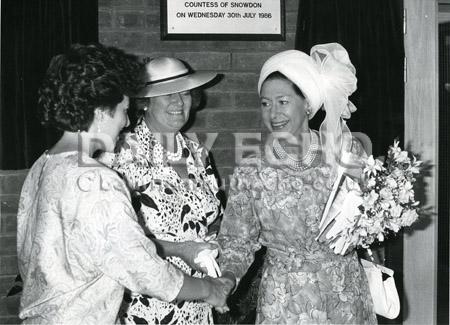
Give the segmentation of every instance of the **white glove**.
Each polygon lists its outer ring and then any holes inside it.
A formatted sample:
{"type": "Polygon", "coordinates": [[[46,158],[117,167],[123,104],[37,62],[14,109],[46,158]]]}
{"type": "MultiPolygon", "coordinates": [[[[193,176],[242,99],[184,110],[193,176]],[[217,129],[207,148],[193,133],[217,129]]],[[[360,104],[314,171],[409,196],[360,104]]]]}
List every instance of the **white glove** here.
{"type": "Polygon", "coordinates": [[[211,249],[206,249],[201,251],[200,251],[194,261],[197,264],[201,267],[206,269],[207,271],[207,275],[214,278],[219,277],[222,275],[219,267],[215,259],[218,255],[218,249],[210,250],[211,249]]]}

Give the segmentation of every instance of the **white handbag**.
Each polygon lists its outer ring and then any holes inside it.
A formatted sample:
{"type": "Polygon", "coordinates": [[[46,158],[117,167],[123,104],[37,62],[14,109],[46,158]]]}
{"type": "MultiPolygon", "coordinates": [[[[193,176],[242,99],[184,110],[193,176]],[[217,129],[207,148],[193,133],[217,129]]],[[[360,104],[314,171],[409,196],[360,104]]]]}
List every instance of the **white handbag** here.
{"type": "Polygon", "coordinates": [[[393,270],[366,260],[364,259],[360,259],[368,280],[370,291],[374,306],[374,309],[377,314],[389,319],[394,319],[399,315],[400,309],[400,302],[394,279],[393,274],[394,274],[393,270]],[[383,280],[383,273],[387,275],[387,279],[383,280]]]}

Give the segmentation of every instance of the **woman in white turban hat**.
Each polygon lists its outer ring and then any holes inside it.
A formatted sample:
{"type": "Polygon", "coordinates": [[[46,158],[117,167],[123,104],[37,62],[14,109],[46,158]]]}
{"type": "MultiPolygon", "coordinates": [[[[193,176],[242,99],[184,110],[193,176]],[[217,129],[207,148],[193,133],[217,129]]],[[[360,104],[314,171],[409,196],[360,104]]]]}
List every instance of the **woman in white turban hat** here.
{"type": "Polygon", "coordinates": [[[351,136],[345,121],[357,109],[348,98],[356,89],[357,79],[355,75],[356,71],[349,58],[347,51],[339,43],[330,43],[328,44],[320,44],[312,47],[310,56],[300,51],[294,50],[289,50],[276,54],[266,61],[261,70],[258,85],[258,91],[260,95],[263,84],[267,77],[276,72],[281,73],[301,91],[308,104],[308,118],[312,119],[317,112],[321,108],[326,112],[326,116],[320,128],[320,134],[321,148],[324,160],[334,168],[340,161],[341,151],[349,148],[351,136]],[[348,148],[343,148],[345,142],[348,148]]]}
{"type": "Polygon", "coordinates": [[[355,69],[345,49],[337,43],[314,45],[310,55],[296,50],[284,51],[269,58],[262,68],[258,84],[258,90],[261,100],[262,119],[273,137],[266,143],[266,155],[244,159],[241,165],[236,168],[231,179],[227,205],[218,239],[222,249],[220,264],[224,275],[238,282],[253,261],[255,252],[263,245],[267,248],[258,298],[256,323],[285,324],[376,324],[376,319],[366,277],[355,251],[342,255],[336,254],[325,244],[315,240],[319,232],[319,223],[334,182],[341,152],[347,149],[355,155],[363,155],[362,146],[352,138],[345,122],[357,108],[347,99],[356,89],[355,69]],[[320,108],[325,110],[326,116],[318,132],[309,128],[309,121],[320,108]]]}

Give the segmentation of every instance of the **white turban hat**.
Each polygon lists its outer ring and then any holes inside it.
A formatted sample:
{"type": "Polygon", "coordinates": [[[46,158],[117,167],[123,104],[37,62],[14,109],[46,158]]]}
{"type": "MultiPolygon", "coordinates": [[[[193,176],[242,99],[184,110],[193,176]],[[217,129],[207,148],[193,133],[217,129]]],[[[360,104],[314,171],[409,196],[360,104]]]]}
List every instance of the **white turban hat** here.
{"type": "Polygon", "coordinates": [[[278,53],[267,60],[262,67],[258,84],[258,93],[261,93],[262,84],[271,73],[280,72],[299,88],[305,97],[311,109],[310,120],[321,107],[325,110],[326,116],[320,128],[322,148],[328,154],[326,159],[330,162],[339,155],[342,148],[344,133],[350,133],[344,119],[350,118],[351,113],[356,111],[356,107],[347,99],[356,89],[357,79],[355,75],[356,71],[344,47],[337,43],[314,45],[310,52],[310,56],[303,52],[296,50],[289,50],[278,53]]]}
{"type": "Polygon", "coordinates": [[[300,89],[311,107],[312,113],[311,111],[310,119],[319,110],[323,103],[322,95],[320,90],[321,84],[319,69],[315,61],[308,55],[303,52],[295,50],[288,50],[279,53],[273,56],[266,61],[262,67],[258,83],[258,93],[261,94],[262,85],[267,77],[274,72],[280,72],[285,76],[300,89]]]}

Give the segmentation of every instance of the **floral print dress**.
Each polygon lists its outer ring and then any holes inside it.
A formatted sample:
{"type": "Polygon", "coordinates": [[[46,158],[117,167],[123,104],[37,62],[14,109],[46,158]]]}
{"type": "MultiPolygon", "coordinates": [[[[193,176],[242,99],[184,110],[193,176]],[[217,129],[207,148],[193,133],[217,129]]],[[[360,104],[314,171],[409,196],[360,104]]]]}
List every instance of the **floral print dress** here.
{"type": "MultiPolygon", "coordinates": [[[[182,156],[186,160],[188,179],[182,179],[173,168],[165,161],[156,137],[143,121],[135,128],[134,133],[126,134],[112,164],[112,168],[118,171],[125,179],[128,184],[134,198],[134,206],[137,211],[142,225],[148,236],[167,241],[177,242],[201,240],[207,236],[209,225],[220,215],[222,211],[218,195],[219,190],[216,179],[204,148],[194,141],[183,137],[182,145],[183,149],[182,156]]],[[[133,293],[125,295],[125,300],[122,317],[125,323],[155,324],[213,324],[212,309],[209,304],[197,301],[172,302],[168,303],[154,297],[133,293]]],[[[167,257],[168,261],[190,276],[203,277],[204,275],[192,269],[181,259],[177,257],[167,257]]]]}
{"type": "MultiPolygon", "coordinates": [[[[320,154],[317,150],[315,160],[310,167],[302,171],[295,171],[288,168],[279,168],[271,165],[263,158],[249,158],[236,168],[231,180],[228,200],[218,240],[222,248],[220,263],[222,271],[232,271],[239,279],[243,276],[254,259],[254,252],[263,245],[268,247],[263,268],[257,307],[257,323],[280,324],[375,324],[376,320],[365,274],[354,251],[344,256],[335,255],[328,246],[316,241],[320,219],[335,178],[330,169],[321,163],[320,154]]],[[[363,149],[355,145],[352,150],[356,153],[363,149]]]]}

